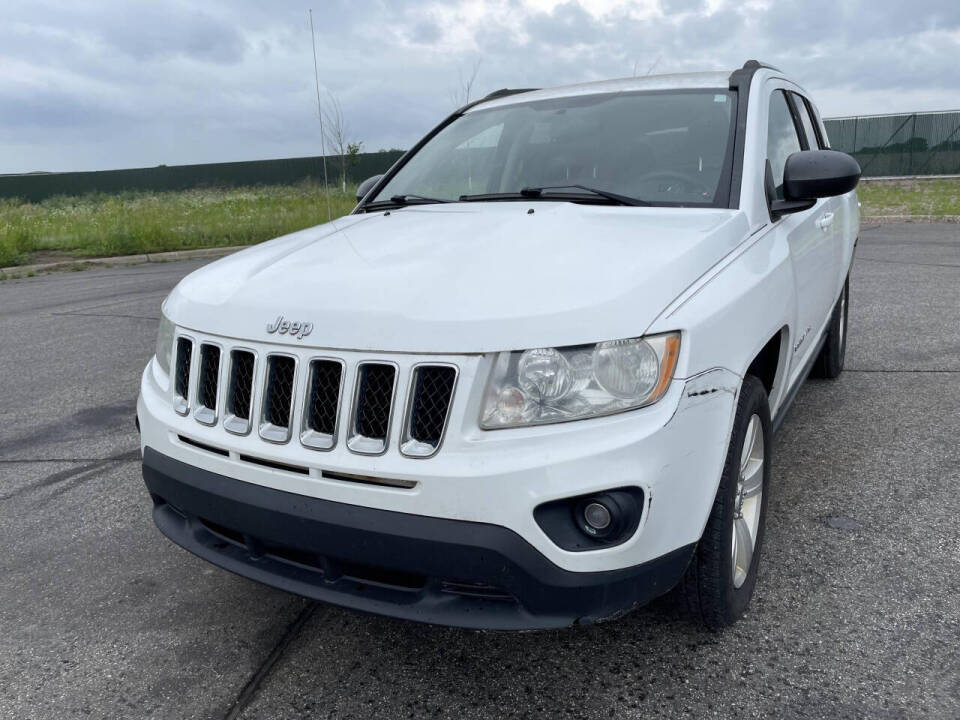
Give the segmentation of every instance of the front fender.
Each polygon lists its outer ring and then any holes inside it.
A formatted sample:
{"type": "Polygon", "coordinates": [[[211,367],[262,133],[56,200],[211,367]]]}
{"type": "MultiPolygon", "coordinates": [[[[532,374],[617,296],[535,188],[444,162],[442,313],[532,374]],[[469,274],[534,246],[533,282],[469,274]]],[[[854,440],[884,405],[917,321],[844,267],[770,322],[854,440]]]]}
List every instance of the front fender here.
{"type": "MultiPolygon", "coordinates": [[[[796,311],[796,287],[788,246],[771,225],[746,239],[738,249],[664,310],[646,332],[653,333],[679,329],[683,332],[683,344],[675,377],[688,378],[713,368],[724,367],[742,377],[752,361],[768,341],[786,326],[788,334],[787,346],[796,311]]],[[[770,408],[776,408],[782,378],[787,377],[782,354],[770,408]]]]}

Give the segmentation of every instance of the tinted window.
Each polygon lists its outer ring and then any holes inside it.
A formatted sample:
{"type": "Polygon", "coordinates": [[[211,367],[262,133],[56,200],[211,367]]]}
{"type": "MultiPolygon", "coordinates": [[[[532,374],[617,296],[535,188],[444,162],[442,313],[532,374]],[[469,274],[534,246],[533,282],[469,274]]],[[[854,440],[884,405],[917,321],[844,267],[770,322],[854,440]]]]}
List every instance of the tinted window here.
{"type": "Polygon", "coordinates": [[[792,154],[801,150],[801,145],[790,109],[784,92],[777,90],[771,96],[768,121],[768,140],[767,157],[770,162],[777,199],[783,199],[783,178],[786,159],[792,154]]]}
{"type": "Polygon", "coordinates": [[[811,117],[806,103],[802,97],[796,93],[792,93],[795,106],[800,117],[807,143],[807,149],[818,149],[818,145],[817,134],[814,126],[814,122],[811,117]]]}
{"type": "Polygon", "coordinates": [[[815,127],[819,132],[818,136],[819,140],[819,147],[822,149],[828,149],[830,146],[826,133],[819,115],[817,111],[809,101],[805,101],[805,107],[815,127]]]}
{"type": "Polygon", "coordinates": [[[456,200],[462,195],[519,192],[522,188],[578,184],[623,194],[655,204],[726,205],[736,94],[721,88],[714,90],[623,93],[573,96],[470,111],[452,122],[426,143],[372,200],[381,200],[404,194],[456,200]]]}

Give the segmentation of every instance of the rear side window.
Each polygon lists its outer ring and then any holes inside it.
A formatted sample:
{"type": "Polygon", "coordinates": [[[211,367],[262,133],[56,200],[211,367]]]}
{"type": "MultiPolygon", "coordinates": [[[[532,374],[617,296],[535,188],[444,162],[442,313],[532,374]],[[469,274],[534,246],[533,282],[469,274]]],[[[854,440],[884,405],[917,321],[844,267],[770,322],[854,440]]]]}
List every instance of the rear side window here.
{"type": "Polygon", "coordinates": [[[805,99],[804,101],[806,109],[815,127],[818,132],[819,146],[822,149],[830,149],[830,144],[825,129],[818,113],[810,101],[805,99]]]}
{"type": "Polygon", "coordinates": [[[793,99],[803,127],[807,142],[807,149],[819,149],[818,134],[815,128],[815,122],[812,117],[807,103],[803,97],[796,93],[792,93],[793,99]]]}
{"type": "Polygon", "coordinates": [[[784,199],[783,186],[784,169],[787,158],[792,154],[802,149],[801,143],[785,93],[778,89],[771,94],[768,119],[768,135],[767,158],[770,163],[775,191],[776,199],[784,199]]]}

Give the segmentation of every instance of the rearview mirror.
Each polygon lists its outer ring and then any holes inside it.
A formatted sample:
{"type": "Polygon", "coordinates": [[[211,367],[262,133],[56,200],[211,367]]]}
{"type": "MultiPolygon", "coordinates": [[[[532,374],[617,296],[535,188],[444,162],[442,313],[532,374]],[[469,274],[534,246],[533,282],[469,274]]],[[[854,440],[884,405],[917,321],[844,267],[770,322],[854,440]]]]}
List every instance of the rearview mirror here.
{"type": "Polygon", "coordinates": [[[359,203],[379,181],[384,175],[380,174],[368,178],[359,185],[356,192],[356,201],[359,203]]]}

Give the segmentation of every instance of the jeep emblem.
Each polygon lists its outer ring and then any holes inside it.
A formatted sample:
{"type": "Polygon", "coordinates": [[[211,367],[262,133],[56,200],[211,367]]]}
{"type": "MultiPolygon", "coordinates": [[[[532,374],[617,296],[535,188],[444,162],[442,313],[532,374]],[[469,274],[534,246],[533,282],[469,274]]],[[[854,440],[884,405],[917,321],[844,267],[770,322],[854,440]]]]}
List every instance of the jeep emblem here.
{"type": "Polygon", "coordinates": [[[268,323],[266,327],[267,333],[272,334],[286,334],[301,339],[311,334],[313,327],[313,323],[298,321],[291,321],[284,319],[283,315],[279,315],[273,323],[268,323]]]}

